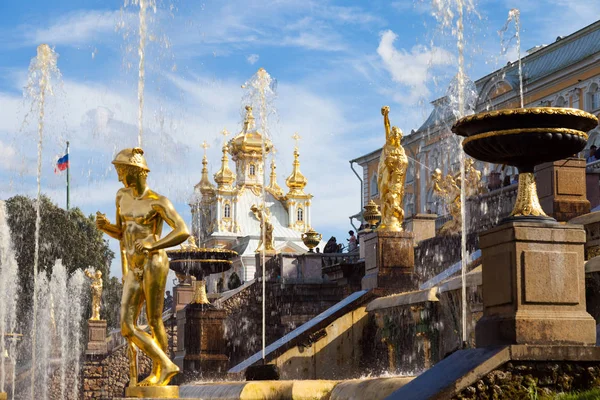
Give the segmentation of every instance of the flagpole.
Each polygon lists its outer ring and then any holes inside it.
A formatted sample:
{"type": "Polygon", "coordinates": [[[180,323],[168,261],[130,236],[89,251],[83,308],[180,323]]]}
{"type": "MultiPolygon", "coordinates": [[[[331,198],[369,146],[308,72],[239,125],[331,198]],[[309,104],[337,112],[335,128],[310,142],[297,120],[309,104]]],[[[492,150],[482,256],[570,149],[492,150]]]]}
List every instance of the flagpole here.
{"type": "Polygon", "coordinates": [[[69,210],[70,206],[70,192],[69,194],[70,188],[70,170],[69,149],[69,141],[67,141],[66,144],[66,151],[68,163],[67,164],[66,185],[66,207],[67,211],[69,210]]]}

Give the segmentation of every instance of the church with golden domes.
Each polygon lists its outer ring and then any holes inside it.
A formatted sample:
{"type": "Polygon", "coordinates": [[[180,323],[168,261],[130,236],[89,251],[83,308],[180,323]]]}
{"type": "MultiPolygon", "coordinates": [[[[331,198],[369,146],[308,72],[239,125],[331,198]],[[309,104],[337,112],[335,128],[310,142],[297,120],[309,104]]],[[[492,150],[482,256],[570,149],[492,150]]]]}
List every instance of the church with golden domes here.
{"type": "Polygon", "coordinates": [[[235,271],[244,282],[253,279],[256,271],[256,251],[259,245],[261,233],[260,222],[251,210],[253,205],[261,206],[264,189],[265,206],[270,214],[273,227],[274,246],[277,253],[301,254],[308,250],[302,241],[301,235],[311,228],[311,203],[313,196],[304,190],[308,182],[307,178],[300,172],[300,166],[298,146],[295,147],[292,174],[286,179],[287,193],[277,184],[276,166],[273,159],[270,164],[270,177],[268,185],[264,182],[264,171],[265,159],[273,150],[273,144],[269,139],[265,139],[263,153],[263,135],[257,129],[251,106],[245,106],[246,112],[241,132],[222,147],[221,167],[214,175],[214,184],[209,178],[207,156],[203,156],[201,181],[195,186],[195,196],[191,204],[193,233],[198,239],[199,247],[217,247],[235,250],[240,255],[234,261],[233,268],[226,273],[226,277],[235,271]],[[232,171],[229,165],[230,156],[235,166],[232,171]]]}

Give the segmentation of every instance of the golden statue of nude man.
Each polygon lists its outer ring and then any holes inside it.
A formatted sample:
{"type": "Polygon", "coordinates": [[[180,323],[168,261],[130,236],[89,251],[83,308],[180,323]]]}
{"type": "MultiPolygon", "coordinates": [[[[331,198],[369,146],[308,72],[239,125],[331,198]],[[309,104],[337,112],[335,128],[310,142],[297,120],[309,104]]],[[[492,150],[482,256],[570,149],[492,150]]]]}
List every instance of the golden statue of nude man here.
{"type": "Polygon", "coordinates": [[[121,332],[128,342],[130,362],[130,389],[134,386],[166,386],[180,370],[167,356],[167,338],[162,319],[165,287],[169,266],[165,249],[183,243],[189,236],[188,228],[169,200],[150,189],[145,182],[149,171],[143,155],[143,150],[137,147],[125,149],[118,153],[113,161],[120,181],[124,186],[116,194],[116,224],[111,224],[104,214],[97,212],[96,223],[98,228],[110,236],[120,241],[123,273],[123,291],[121,305],[121,332]],[[152,373],[144,380],[137,384],[137,347],[152,359],[152,373]],[[146,333],[137,326],[138,316],[145,302],[147,318],[151,333],[146,333]],[[173,231],[161,238],[163,222],[167,223],[173,231]]]}

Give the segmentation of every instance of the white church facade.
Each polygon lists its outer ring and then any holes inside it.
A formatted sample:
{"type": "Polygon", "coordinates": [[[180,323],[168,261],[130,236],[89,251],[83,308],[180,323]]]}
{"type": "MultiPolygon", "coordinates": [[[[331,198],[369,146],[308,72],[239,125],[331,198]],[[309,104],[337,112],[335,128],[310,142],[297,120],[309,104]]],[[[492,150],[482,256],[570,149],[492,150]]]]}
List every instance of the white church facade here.
{"type": "MultiPolygon", "coordinates": [[[[214,183],[210,180],[207,167],[208,161],[205,154],[202,162],[203,166],[201,180],[195,187],[193,200],[190,205],[192,213],[192,230],[200,247],[215,247],[235,250],[239,256],[234,261],[233,268],[222,275],[225,287],[229,276],[235,271],[243,282],[253,279],[256,271],[256,251],[259,245],[261,233],[260,222],[251,210],[253,205],[261,206],[264,192],[265,207],[269,210],[273,227],[274,246],[277,253],[303,254],[308,250],[302,241],[301,235],[311,228],[311,203],[313,196],[303,191],[308,181],[300,171],[299,153],[297,145],[294,151],[293,169],[291,175],[286,179],[287,193],[277,184],[276,167],[275,162],[271,159],[269,184],[265,186],[263,166],[267,165],[266,159],[273,149],[272,141],[265,138],[263,152],[263,135],[257,129],[251,106],[246,106],[246,114],[241,132],[222,147],[221,167],[214,175],[214,183]],[[235,165],[232,171],[229,166],[230,155],[235,165]]],[[[218,278],[214,277],[208,281],[209,291],[213,291],[213,286],[218,278]]]]}

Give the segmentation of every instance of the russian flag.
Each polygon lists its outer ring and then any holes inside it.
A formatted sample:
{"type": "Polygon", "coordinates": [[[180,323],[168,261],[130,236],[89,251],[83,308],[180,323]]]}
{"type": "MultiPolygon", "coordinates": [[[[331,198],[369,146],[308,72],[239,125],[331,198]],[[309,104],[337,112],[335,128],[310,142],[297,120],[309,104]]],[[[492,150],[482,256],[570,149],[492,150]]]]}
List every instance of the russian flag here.
{"type": "Polygon", "coordinates": [[[58,173],[58,171],[62,171],[66,170],[69,166],[69,161],[68,154],[67,154],[62,157],[58,159],[55,170],[55,173],[58,173]]]}

